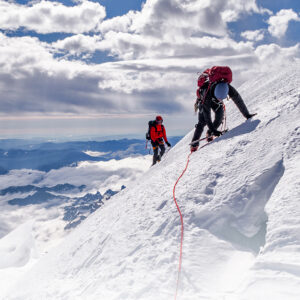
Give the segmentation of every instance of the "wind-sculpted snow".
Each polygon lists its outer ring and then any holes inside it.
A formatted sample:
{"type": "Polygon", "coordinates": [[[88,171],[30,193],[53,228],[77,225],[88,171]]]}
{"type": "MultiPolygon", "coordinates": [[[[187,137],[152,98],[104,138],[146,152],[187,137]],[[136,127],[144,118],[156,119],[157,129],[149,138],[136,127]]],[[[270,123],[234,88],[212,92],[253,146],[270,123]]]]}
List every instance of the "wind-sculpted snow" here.
{"type": "MultiPolygon", "coordinates": [[[[299,192],[300,188],[299,169],[299,103],[300,99],[299,64],[274,74],[263,75],[245,84],[239,89],[250,111],[259,113],[253,120],[245,121],[232,102],[227,102],[229,132],[206,147],[192,154],[188,169],[176,187],[176,198],[183,214],[184,226],[183,262],[178,299],[191,300],[199,299],[208,300],[299,300],[300,290],[300,212],[299,192]]],[[[177,277],[180,236],[180,220],[172,198],[172,188],[185,166],[193,133],[192,131],[166,154],[165,158],[124,190],[120,192],[81,224],[56,248],[46,255],[12,287],[4,299],[51,299],[162,300],[174,298],[177,277]]]]}
{"type": "Polygon", "coordinates": [[[18,229],[4,237],[4,238],[0,240],[0,252],[1,256],[0,265],[0,269],[7,268],[14,266],[14,267],[18,266],[20,267],[26,265],[30,259],[31,256],[36,257],[37,255],[33,236],[31,234],[33,223],[32,221],[29,221],[18,228],[18,229]]]}

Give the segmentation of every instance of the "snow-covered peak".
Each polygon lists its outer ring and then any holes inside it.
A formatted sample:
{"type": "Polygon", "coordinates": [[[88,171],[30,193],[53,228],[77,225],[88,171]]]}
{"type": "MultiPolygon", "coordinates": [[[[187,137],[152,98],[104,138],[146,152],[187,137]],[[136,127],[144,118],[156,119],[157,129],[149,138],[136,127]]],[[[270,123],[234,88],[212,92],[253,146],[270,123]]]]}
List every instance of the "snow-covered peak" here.
{"type": "MultiPolygon", "coordinates": [[[[183,215],[184,225],[184,237],[182,270],[177,299],[192,300],[196,299],[215,300],[245,300],[262,299],[267,300],[300,299],[300,266],[299,137],[300,68],[298,64],[276,73],[255,77],[239,89],[250,111],[259,113],[252,121],[246,121],[231,101],[227,103],[227,121],[230,131],[207,146],[192,154],[188,169],[176,187],[176,197],[183,215]]],[[[42,258],[9,292],[3,299],[79,299],[132,300],[173,299],[175,293],[178,267],[180,238],[180,219],[172,197],[173,186],[186,164],[193,130],[166,154],[162,162],[153,167],[135,182],[119,193],[76,228],[60,245],[42,258]]]]}

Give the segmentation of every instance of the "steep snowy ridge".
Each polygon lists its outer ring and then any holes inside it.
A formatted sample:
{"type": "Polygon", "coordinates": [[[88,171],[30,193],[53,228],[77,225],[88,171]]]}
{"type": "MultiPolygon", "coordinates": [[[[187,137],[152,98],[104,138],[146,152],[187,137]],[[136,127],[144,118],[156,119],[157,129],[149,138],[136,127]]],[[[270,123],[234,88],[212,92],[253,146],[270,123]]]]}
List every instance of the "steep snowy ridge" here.
{"type": "MultiPolygon", "coordinates": [[[[199,299],[208,300],[297,300],[300,294],[300,207],[299,148],[300,126],[299,122],[300,82],[299,64],[275,74],[262,75],[243,85],[239,90],[251,112],[258,112],[257,118],[246,122],[231,100],[227,104],[229,132],[206,147],[192,154],[188,169],[176,188],[176,197],[182,212],[185,226],[182,271],[178,299],[191,300],[199,299]]],[[[3,299],[84,299],[127,300],[174,299],[178,267],[180,234],[180,220],[172,198],[172,191],[174,184],[184,168],[189,152],[189,143],[193,133],[192,131],[166,154],[162,162],[150,169],[139,180],[116,195],[104,206],[95,212],[71,233],[62,244],[43,257],[16,285],[3,299]]]]}

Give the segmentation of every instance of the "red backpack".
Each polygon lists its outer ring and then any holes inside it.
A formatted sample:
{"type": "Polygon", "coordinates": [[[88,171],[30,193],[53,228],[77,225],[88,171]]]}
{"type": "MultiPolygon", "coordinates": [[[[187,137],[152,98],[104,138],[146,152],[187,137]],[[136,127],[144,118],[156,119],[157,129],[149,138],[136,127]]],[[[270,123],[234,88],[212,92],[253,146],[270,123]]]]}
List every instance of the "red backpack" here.
{"type": "Polygon", "coordinates": [[[197,98],[201,99],[200,89],[208,82],[208,86],[205,94],[202,100],[202,104],[204,103],[207,93],[212,83],[219,82],[224,82],[231,83],[232,81],[232,73],[231,69],[227,66],[215,66],[210,69],[207,69],[203,72],[202,72],[198,78],[197,98]]]}

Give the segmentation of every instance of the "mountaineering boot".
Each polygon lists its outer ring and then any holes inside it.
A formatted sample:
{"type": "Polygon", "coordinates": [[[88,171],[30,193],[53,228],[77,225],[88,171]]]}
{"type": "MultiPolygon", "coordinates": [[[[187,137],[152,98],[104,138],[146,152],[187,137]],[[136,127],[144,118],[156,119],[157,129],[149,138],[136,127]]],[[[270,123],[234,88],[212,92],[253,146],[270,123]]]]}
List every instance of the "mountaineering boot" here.
{"type": "Polygon", "coordinates": [[[213,135],[212,137],[211,133],[209,129],[206,133],[206,138],[207,142],[211,142],[213,139],[213,135]]]}
{"type": "Polygon", "coordinates": [[[190,152],[194,152],[197,151],[199,146],[191,146],[190,150],[192,151],[190,152]]]}

